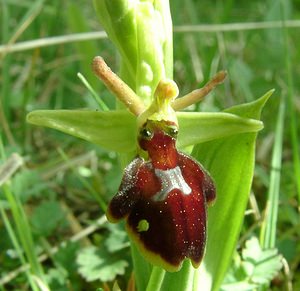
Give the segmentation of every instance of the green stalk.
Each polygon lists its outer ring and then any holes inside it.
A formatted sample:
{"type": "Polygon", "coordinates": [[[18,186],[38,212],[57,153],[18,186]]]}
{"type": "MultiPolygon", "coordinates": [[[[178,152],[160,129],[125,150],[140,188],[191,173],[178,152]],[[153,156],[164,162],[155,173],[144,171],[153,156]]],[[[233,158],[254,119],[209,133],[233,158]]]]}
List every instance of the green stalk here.
{"type": "Polygon", "coordinates": [[[131,246],[131,252],[133,263],[134,268],[135,280],[137,288],[137,290],[145,290],[148,284],[149,279],[151,275],[152,269],[152,265],[147,262],[141,255],[137,249],[134,243],[132,241],[131,246]]]}
{"type": "Polygon", "coordinates": [[[151,274],[147,287],[146,291],[159,291],[161,288],[166,271],[159,267],[155,266],[154,266],[152,270],[151,274]]]}
{"type": "Polygon", "coordinates": [[[278,213],[279,197],[280,187],[281,167],[282,151],[282,147],[284,127],[285,107],[285,100],[286,99],[282,98],[280,104],[275,134],[275,139],[272,157],[271,167],[272,167],[270,178],[270,182],[267,202],[265,218],[262,225],[260,236],[260,241],[263,248],[274,248],[276,240],[276,228],[278,213]]]}
{"type": "Polygon", "coordinates": [[[161,290],[182,290],[189,291],[193,290],[197,291],[199,290],[198,286],[200,285],[195,285],[195,289],[194,286],[193,288],[196,271],[191,264],[190,260],[185,260],[180,271],[175,273],[166,273],[163,284],[161,290]]]}

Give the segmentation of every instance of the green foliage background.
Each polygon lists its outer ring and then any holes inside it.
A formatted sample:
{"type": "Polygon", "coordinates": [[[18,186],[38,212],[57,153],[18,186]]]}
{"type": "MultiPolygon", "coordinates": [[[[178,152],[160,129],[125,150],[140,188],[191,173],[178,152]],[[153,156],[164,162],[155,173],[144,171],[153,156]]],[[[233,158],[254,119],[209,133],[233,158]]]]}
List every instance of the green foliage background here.
{"type": "MultiPolygon", "coordinates": [[[[96,103],[76,76],[78,70],[85,76],[110,108],[114,108],[114,99],[91,72],[89,64],[94,56],[101,54],[114,71],[118,71],[118,56],[110,41],[106,38],[82,42],[76,41],[50,45],[50,39],[45,40],[45,47],[35,46],[27,51],[23,48],[16,52],[8,53],[0,45],[0,99],[0,130],[2,145],[1,164],[12,152],[17,152],[24,158],[25,164],[11,181],[9,190],[16,198],[16,205],[23,205],[24,217],[28,218],[28,228],[33,237],[32,247],[37,255],[48,254],[43,261],[44,276],[52,290],[94,290],[105,282],[112,286],[112,274],[117,275],[119,285],[124,289],[130,277],[132,268],[128,241],[121,227],[107,225],[102,218],[104,205],[117,190],[121,176],[121,171],[116,154],[56,131],[29,125],[25,121],[26,114],[35,109],[58,109],[97,108],[96,103]],[[101,266],[101,272],[92,273],[87,263],[90,257],[97,266],[101,266]],[[56,253],[51,254],[52,247],[63,244],[56,253]],[[101,252],[104,263],[96,259],[97,252],[101,252]]],[[[279,138],[275,131],[281,96],[287,103],[280,163],[281,174],[276,246],[285,259],[289,267],[277,275],[269,289],[282,290],[293,284],[296,291],[300,286],[299,268],[300,252],[299,193],[297,189],[296,164],[293,158],[293,152],[300,152],[291,138],[290,128],[294,125],[292,111],[296,113],[295,120],[299,120],[300,102],[299,95],[300,53],[299,26],[287,30],[287,35],[273,23],[272,29],[245,29],[248,22],[279,21],[285,19],[298,20],[300,15],[300,1],[282,1],[207,1],[188,1],[172,0],[171,5],[174,28],[174,76],[182,95],[198,87],[220,69],[228,70],[228,80],[193,110],[215,112],[236,104],[253,101],[271,88],[276,90],[262,116],[266,128],[258,135],[255,175],[249,203],[238,247],[243,249],[246,240],[253,236],[259,236],[267,201],[272,169],[271,162],[273,144],[279,138]],[[212,30],[214,24],[238,23],[230,31],[212,30]],[[199,24],[207,24],[201,31],[196,31],[199,24]],[[293,98],[292,105],[288,103],[289,93],[293,98]]],[[[69,34],[102,30],[90,1],[26,1],[2,0],[0,4],[1,44],[20,42],[61,35],[65,40],[69,34]]],[[[2,216],[0,223],[0,283],[1,289],[29,290],[29,280],[24,271],[4,284],[5,278],[22,265],[21,255],[11,241],[6,223],[2,216]]],[[[12,227],[12,232],[20,236],[16,229],[4,189],[0,194],[0,205],[12,227]]]]}

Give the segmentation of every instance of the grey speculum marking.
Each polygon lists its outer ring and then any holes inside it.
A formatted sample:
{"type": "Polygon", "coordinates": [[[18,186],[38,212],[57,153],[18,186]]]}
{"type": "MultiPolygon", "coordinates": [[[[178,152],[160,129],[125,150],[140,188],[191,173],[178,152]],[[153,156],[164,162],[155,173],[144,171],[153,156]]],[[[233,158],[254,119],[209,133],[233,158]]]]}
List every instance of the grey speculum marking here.
{"type": "Polygon", "coordinates": [[[189,195],[192,191],[188,184],[185,181],[182,175],[181,169],[177,165],[176,167],[172,169],[166,170],[155,169],[155,173],[157,177],[161,180],[161,190],[155,194],[152,198],[155,201],[164,201],[172,190],[177,189],[181,191],[184,195],[189,195]]]}

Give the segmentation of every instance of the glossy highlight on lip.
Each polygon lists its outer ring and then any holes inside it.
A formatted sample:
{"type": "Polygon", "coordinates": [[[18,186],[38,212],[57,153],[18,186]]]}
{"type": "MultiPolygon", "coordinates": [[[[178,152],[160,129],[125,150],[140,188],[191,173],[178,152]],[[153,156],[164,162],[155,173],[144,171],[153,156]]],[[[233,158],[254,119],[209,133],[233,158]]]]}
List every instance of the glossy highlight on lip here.
{"type": "Polygon", "coordinates": [[[147,154],[146,158],[138,156],[126,167],[118,193],[112,199],[108,207],[107,216],[110,221],[115,222],[126,218],[126,227],[130,237],[137,245],[144,256],[152,263],[163,267],[168,271],[178,271],[186,258],[190,259],[194,267],[199,267],[204,253],[206,240],[207,204],[215,200],[215,188],[212,180],[204,168],[195,159],[176,150],[176,137],[177,133],[173,128],[177,126],[173,122],[161,120],[159,121],[147,120],[140,130],[139,143],[142,150],[147,154]]]}

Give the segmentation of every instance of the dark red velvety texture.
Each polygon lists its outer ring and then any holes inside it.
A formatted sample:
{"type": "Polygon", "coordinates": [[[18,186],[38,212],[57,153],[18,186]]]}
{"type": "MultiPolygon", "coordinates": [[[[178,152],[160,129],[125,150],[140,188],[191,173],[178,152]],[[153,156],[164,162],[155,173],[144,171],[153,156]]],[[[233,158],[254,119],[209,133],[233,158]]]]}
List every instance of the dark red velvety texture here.
{"type": "Polygon", "coordinates": [[[158,255],[164,263],[178,269],[185,258],[190,258],[195,267],[199,266],[204,253],[206,238],[206,223],[207,217],[206,208],[207,202],[215,200],[215,188],[211,178],[199,163],[187,155],[176,151],[175,144],[175,139],[161,130],[154,127],[152,139],[140,141],[141,147],[148,152],[150,160],[146,161],[140,157],[135,158],[126,168],[119,191],[109,204],[108,215],[109,220],[115,221],[126,218],[129,231],[142,246],[141,250],[146,249],[148,253],[158,255]],[[175,168],[179,168],[184,181],[189,187],[191,191],[187,194],[181,189],[174,187],[159,200],[156,194],[163,189],[167,189],[157,171],[165,173],[175,168]],[[149,226],[147,230],[139,231],[138,225],[141,220],[146,220],[149,226]]]}

